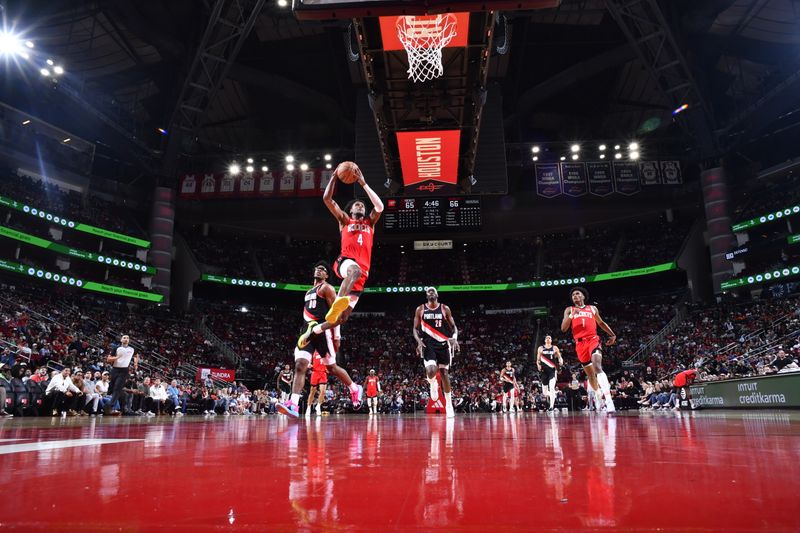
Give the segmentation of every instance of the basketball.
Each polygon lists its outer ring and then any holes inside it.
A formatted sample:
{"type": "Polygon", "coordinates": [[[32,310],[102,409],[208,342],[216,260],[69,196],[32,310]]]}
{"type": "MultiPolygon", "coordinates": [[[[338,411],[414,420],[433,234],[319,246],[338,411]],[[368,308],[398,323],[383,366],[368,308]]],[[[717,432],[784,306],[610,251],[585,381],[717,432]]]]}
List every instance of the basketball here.
{"type": "Polygon", "coordinates": [[[354,162],[348,161],[344,161],[337,166],[335,173],[339,180],[346,184],[353,184],[360,178],[361,174],[360,170],[354,162]]]}

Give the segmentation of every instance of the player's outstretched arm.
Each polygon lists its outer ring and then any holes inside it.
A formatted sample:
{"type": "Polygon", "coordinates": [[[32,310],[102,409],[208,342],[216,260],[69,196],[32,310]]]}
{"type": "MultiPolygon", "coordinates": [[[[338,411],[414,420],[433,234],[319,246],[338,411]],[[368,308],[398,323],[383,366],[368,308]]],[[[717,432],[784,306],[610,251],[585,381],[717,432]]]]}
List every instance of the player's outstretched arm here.
{"type": "Polygon", "coordinates": [[[564,316],[562,320],[561,329],[562,332],[566,332],[570,329],[572,320],[572,309],[573,308],[569,307],[565,309],[564,316]]]}
{"type": "Polygon", "coordinates": [[[599,314],[599,310],[595,307],[595,316],[597,324],[602,330],[606,332],[609,336],[605,344],[608,346],[615,344],[616,340],[616,336],[607,323],[601,318],[599,314]]]}
{"type": "Polygon", "coordinates": [[[416,351],[421,358],[423,354],[424,344],[423,340],[419,334],[420,324],[421,320],[422,306],[420,306],[416,309],[415,313],[412,332],[415,340],[417,344],[416,351]]]}
{"type": "Polygon", "coordinates": [[[340,224],[345,225],[349,219],[348,215],[342,210],[333,198],[338,178],[334,170],[334,172],[325,189],[323,196],[323,200],[326,206],[340,224]]]}
{"type": "Polygon", "coordinates": [[[537,350],[536,365],[539,372],[543,371],[542,370],[541,362],[542,350],[544,349],[540,346],[537,350]]]}
{"type": "Polygon", "coordinates": [[[359,168],[359,177],[358,182],[362,187],[371,201],[373,208],[369,216],[370,220],[373,225],[378,221],[384,208],[384,205],[377,193],[371,189],[371,187],[367,184],[363,175],[359,168]]]}

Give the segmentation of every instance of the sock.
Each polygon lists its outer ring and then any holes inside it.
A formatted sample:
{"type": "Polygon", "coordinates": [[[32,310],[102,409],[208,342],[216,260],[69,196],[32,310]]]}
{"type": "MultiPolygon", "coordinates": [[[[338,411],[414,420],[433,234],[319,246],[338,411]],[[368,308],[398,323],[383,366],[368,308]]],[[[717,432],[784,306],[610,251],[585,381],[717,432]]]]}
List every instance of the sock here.
{"type": "Polygon", "coordinates": [[[606,401],[607,405],[609,404],[613,405],[613,401],[610,392],[610,384],[606,374],[603,372],[597,375],[598,383],[601,391],[606,401]]]}
{"type": "Polygon", "coordinates": [[[301,395],[299,394],[293,394],[295,393],[291,394],[291,403],[296,404],[294,405],[299,405],[301,395]]]}
{"type": "Polygon", "coordinates": [[[446,405],[447,410],[448,409],[452,409],[453,407],[451,395],[451,392],[446,392],[444,393],[446,405]]]}
{"type": "Polygon", "coordinates": [[[351,382],[351,383],[349,386],[349,390],[354,392],[358,391],[358,386],[355,382],[351,382]]]}
{"type": "Polygon", "coordinates": [[[318,324],[312,328],[312,332],[315,334],[319,335],[323,333],[322,326],[318,324]]]}

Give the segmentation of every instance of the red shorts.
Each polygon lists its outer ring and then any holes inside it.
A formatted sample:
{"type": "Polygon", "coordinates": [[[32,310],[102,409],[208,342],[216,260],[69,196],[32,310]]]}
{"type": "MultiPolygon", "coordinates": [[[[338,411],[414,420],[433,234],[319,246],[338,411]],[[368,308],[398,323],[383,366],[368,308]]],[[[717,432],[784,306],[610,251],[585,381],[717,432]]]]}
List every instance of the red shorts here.
{"type": "Polygon", "coordinates": [[[368,278],[369,270],[369,265],[365,266],[354,259],[340,255],[336,260],[333,266],[334,272],[339,279],[344,279],[340,272],[341,264],[348,259],[356,262],[361,269],[362,273],[358,280],[357,279],[352,288],[352,292],[357,293],[362,293],[368,278]]]}
{"type": "Polygon", "coordinates": [[[576,340],[576,350],[580,364],[587,365],[592,362],[592,353],[600,347],[600,338],[596,335],[592,335],[576,340]]]}
{"type": "Polygon", "coordinates": [[[327,377],[327,373],[323,372],[317,373],[319,372],[312,372],[311,379],[311,386],[317,386],[321,384],[327,384],[328,380],[327,377]]]}

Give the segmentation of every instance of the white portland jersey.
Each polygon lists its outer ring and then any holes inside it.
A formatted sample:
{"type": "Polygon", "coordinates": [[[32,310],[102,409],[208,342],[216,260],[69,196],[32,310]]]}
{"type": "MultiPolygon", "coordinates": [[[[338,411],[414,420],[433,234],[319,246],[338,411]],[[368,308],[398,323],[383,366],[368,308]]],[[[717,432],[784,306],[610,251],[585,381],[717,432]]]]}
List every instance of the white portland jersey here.
{"type": "Polygon", "coordinates": [[[129,365],[132,357],[134,353],[134,349],[130,346],[126,347],[121,346],[116,349],[116,356],[120,358],[114,362],[113,366],[117,368],[127,368],[129,365]]]}

